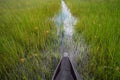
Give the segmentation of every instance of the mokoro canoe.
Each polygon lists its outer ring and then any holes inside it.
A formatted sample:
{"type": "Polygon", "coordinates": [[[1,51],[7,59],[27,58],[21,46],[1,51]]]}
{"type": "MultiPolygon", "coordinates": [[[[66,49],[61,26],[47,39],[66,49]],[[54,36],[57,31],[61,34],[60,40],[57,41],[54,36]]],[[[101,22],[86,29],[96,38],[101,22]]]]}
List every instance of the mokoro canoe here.
{"type": "Polygon", "coordinates": [[[63,57],[60,61],[56,69],[52,78],[52,80],[79,80],[77,77],[77,75],[73,66],[69,58],[70,57],[63,57]]]}

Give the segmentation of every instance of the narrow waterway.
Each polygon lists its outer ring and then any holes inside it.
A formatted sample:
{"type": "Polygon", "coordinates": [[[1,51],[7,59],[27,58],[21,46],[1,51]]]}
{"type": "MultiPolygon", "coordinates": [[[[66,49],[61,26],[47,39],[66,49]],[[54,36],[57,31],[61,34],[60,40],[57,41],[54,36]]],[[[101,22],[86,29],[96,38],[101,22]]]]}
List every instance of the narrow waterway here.
{"type": "Polygon", "coordinates": [[[59,36],[60,46],[59,44],[60,48],[60,52],[59,52],[61,56],[65,55],[67,54],[70,58],[70,59],[75,67],[77,66],[77,62],[76,64],[77,61],[78,55],[81,60],[82,62],[83,60],[83,65],[85,65],[87,61],[88,48],[86,44],[85,45],[84,40],[81,35],[79,35],[75,34],[75,33],[74,29],[76,24],[77,24],[78,19],[74,17],[71,13],[69,8],[67,6],[64,1],[61,1],[61,10],[59,14],[55,17],[55,21],[57,28],[57,35],[59,36]]]}
{"type": "Polygon", "coordinates": [[[63,53],[68,53],[70,57],[72,52],[73,54],[74,52],[73,53],[74,49],[73,51],[74,46],[70,46],[74,44],[72,43],[74,43],[72,39],[73,39],[74,27],[75,23],[76,25],[77,20],[78,19],[74,18],[70,12],[70,11],[66,5],[64,1],[62,1],[61,7],[62,6],[60,14],[57,16],[56,22],[58,31],[58,35],[60,39],[60,52],[63,56],[63,53]]]}

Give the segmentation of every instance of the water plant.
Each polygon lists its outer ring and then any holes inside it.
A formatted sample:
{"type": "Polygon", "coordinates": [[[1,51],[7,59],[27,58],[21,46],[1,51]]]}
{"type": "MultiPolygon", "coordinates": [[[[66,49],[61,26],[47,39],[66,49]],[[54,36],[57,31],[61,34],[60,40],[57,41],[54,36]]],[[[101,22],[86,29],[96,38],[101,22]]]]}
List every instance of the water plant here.
{"type": "MultiPolygon", "coordinates": [[[[75,28],[76,34],[78,34],[83,35],[86,43],[90,46],[89,57],[89,62],[84,69],[83,74],[85,80],[119,80],[120,78],[120,69],[119,71],[120,65],[120,45],[120,23],[119,21],[120,17],[120,1],[118,0],[80,0],[65,0],[68,6],[71,10],[72,14],[78,18],[79,18],[79,20],[75,28]]],[[[79,72],[81,72],[80,65],[81,63],[79,57],[78,60],[79,58],[78,64],[79,62],[79,66],[78,68],[79,72]]]]}
{"type": "Polygon", "coordinates": [[[56,28],[54,22],[49,18],[52,18],[58,11],[60,7],[60,0],[19,0],[21,1],[13,0],[0,0],[0,79],[3,80],[19,80],[23,79],[26,80],[34,80],[32,79],[40,80],[44,79],[45,80],[50,80],[54,70],[55,66],[57,63],[59,59],[59,55],[57,54],[52,55],[54,54],[52,53],[58,53],[54,51],[54,49],[57,50],[57,43],[56,28]]]}

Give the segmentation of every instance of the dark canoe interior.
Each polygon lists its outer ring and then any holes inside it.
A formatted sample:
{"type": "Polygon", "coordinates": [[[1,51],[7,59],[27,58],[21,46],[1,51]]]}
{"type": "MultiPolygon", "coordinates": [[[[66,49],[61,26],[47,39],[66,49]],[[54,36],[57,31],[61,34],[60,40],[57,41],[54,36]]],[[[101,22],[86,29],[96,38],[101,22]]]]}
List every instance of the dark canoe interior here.
{"type": "Polygon", "coordinates": [[[56,69],[52,78],[52,80],[78,80],[77,77],[76,73],[72,64],[69,58],[70,57],[63,57],[60,61],[56,69]]]}

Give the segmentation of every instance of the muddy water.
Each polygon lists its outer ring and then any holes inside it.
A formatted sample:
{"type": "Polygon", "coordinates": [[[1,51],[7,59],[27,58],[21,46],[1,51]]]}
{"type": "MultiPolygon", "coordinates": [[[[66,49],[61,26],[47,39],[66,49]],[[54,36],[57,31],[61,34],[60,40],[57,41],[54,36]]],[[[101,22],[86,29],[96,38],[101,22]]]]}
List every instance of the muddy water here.
{"type": "Polygon", "coordinates": [[[78,66],[76,64],[76,60],[78,56],[80,57],[81,61],[87,61],[87,58],[86,57],[88,53],[88,48],[86,44],[85,45],[84,40],[81,35],[77,35],[73,32],[75,32],[74,29],[75,25],[76,25],[78,20],[71,14],[70,10],[67,6],[64,1],[61,1],[61,10],[59,14],[55,17],[55,21],[57,28],[57,33],[59,37],[60,45],[60,53],[62,57],[64,54],[64,52],[66,56],[66,52],[67,53],[71,60],[74,65],[74,66],[78,66]]]}

